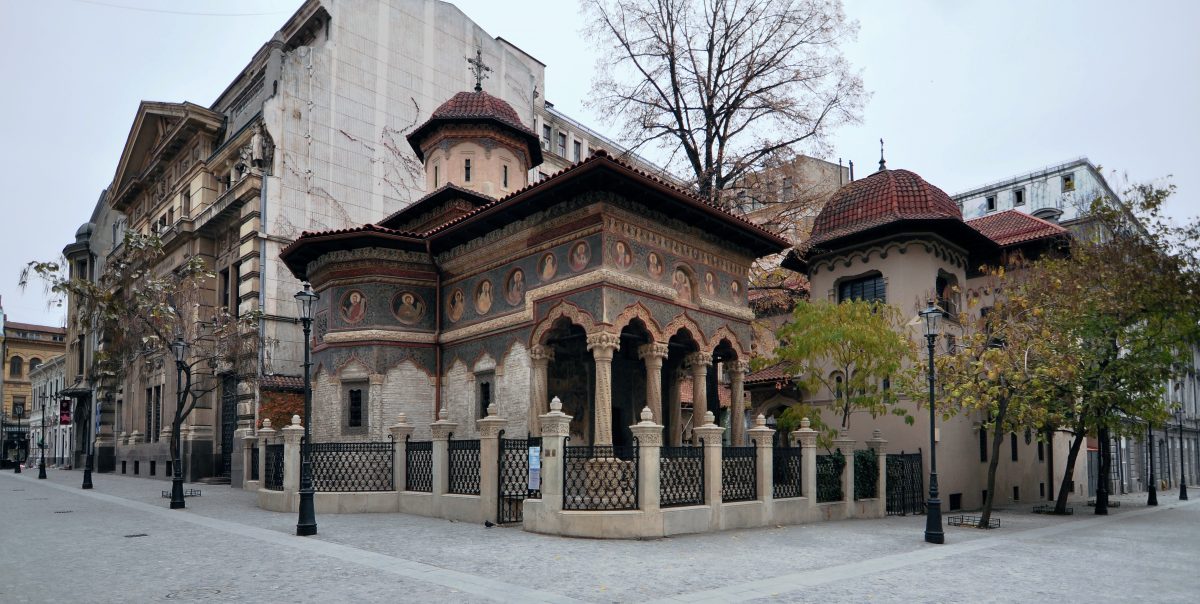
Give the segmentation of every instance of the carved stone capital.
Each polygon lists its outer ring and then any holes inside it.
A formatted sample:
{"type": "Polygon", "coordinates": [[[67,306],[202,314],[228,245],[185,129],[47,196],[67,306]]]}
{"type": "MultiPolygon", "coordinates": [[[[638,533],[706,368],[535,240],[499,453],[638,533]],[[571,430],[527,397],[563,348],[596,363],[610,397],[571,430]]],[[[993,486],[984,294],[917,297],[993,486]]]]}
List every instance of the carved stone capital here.
{"type": "Polygon", "coordinates": [[[400,442],[406,439],[413,432],[415,427],[409,423],[405,413],[400,413],[397,417],[397,422],[388,428],[388,430],[395,442],[400,442]]]}
{"type": "Polygon", "coordinates": [[[611,360],[615,351],[619,350],[620,344],[620,335],[607,332],[596,332],[588,335],[586,340],[587,348],[597,360],[611,360]]]}
{"type": "Polygon", "coordinates": [[[708,366],[712,364],[712,358],[711,354],[703,352],[690,353],[685,358],[685,362],[689,368],[691,368],[693,372],[699,372],[706,369],[708,366]]]}
{"type": "Polygon", "coordinates": [[[773,437],[775,430],[767,426],[765,416],[761,414],[756,417],[754,427],[748,430],[749,436],[758,447],[773,447],[773,437]]]}
{"type": "Polygon", "coordinates": [[[792,432],[793,438],[795,442],[799,443],[802,448],[816,449],[817,431],[810,429],[810,420],[807,418],[802,418],[801,423],[801,428],[792,432]]]}
{"type": "Polygon", "coordinates": [[[640,346],[638,349],[639,358],[649,361],[652,360],[657,360],[659,364],[669,355],[669,345],[665,343],[653,342],[640,346]]]}
{"type": "Polygon", "coordinates": [[[529,350],[529,355],[531,360],[535,365],[539,363],[547,363],[550,361],[554,360],[554,350],[547,346],[538,344],[533,346],[529,350]]]}
{"type": "Polygon", "coordinates": [[[729,364],[728,370],[732,375],[743,376],[751,371],[749,361],[739,360],[729,364]]]}
{"type": "Polygon", "coordinates": [[[443,418],[433,422],[430,426],[433,440],[449,440],[451,435],[457,427],[457,423],[443,418]]]}
{"type": "MultiPolygon", "coordinates": [[[[476,421],[478,431],[481,438],[498,438],[500,434],[507,426],[509,420],[491,414],[486,417],[476,421]]],[[[493,404],[492,407],[497,406],[493,404]]]]}
{"type": "Polygon", "coordinates": [[[866,445],[871,449],[875,451],[878,456],[883,456],[886,452],[886,446],[888,441],[882,438],[882,434],[881,430],[875,429],[873,432],[872,437],[866,441],[866,445]]]}

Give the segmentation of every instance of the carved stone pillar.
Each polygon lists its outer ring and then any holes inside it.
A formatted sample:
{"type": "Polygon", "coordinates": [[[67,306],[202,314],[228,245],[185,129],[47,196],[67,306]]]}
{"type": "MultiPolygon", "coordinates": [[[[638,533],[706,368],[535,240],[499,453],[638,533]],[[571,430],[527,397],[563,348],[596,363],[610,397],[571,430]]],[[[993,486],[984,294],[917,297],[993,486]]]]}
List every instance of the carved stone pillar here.
{"type": "Polygon", "coordinates": [[[531,397],[529,409],[529,435],[540,435],[541,433],[538,417],[548,412],[549,395],[548,390],[548,363],[554,359],[554,350],[541,344],[531,347],[529,352],[532,370],[531,389],[531,397]]]}
{"type": "Polygon", "coordinates": [[[593,445],[611,445],[613,441],[612,437],[611,402],[611,364],[614,354],[619,348],[619,335],[605,332],[597,332],[587,336],[587,349],[592,352],[595,364],[595,424],[593,445]]]}
{"type": "Polygon", "coordinates": [[[729,367],[731,387],[731,424],[732,430],[731,435],[733,446],[745,446],[745,438],[744,417],[745,413],[744,392],[744,377],[749,368],[748,362],[739,360],[731,363],[729,367]]]}
{"type": "Polygon", "coordinates": [[[668,402],[668,411],[671,428],[668,441],[670,446],[680,446],[682,442],[683,427],[682,422],[681,404],[680,395],[680,388],[684,375],[683,371],[673,371],[670,377],[669,383],[668,402]]]}
{"type": "Polygon", "coordinates": [[[692,377],[693,431],[693,444],[699,444],[699,436],[694,429],[699,426],[707,411],[707,371],[711,361],[711,355],[704,352],[697,352],[688,356],[687,361],[691,371],[692,377]]]}
{"type": "Polygon", "coordinates": [[[652,342],[639,347],[639,358],[644,360],[646,368],[646,406],[651,410],[653,423],[662,425],[662,412],[661,373],[664,359],[668,356],[669,346],[665,343],[652,342]]]}

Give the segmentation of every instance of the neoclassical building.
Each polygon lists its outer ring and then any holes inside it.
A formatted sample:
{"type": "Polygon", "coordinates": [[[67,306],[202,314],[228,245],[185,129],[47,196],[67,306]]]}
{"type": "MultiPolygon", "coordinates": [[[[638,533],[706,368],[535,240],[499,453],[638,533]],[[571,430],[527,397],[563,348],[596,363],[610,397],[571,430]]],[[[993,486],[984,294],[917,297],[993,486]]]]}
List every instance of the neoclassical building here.
{"type": "MultiPolygon", "coordinates": [[[[734,414],[742,413],[741,381],[749,354],[752,313],[746,303],[747,274],[754,259],[786,249],[788,242],[601,151],[538,183],[527,182],[529,171],[543,161],[539,140],[508,103],[477,88],[456,94],[406,137],[423,164],[429,194],[379,222],[352,228],[304,233],[280,253],[296,278],[309,281],[320,296],[313,331],[314,429],[316,441],[386,440],[388,427],[402,411],[417,428],[413,438],[429,438],[429,425],[440,408],[460,427],[454,438],[472,438],[476,421],[495,405],[514,435],[537,434],[536,414],[547,413],[550,397],[560,397],[569,416],[572,443],[625,444],[643,406],[649,407],[674,444],[685,434],[679,386],[685,376],[693,380],[692,396],[719,415],[718,376],[725,373],[731,382],[734,414]]],[[[743,439],[740,422],[734,424],[733,440],[743,439]]]]}

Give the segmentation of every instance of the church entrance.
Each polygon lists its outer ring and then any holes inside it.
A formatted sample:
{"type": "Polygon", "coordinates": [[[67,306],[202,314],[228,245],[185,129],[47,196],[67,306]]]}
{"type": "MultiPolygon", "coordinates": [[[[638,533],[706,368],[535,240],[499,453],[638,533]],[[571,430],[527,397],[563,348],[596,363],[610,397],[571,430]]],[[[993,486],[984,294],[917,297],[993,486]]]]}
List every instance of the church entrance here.
{"type": "Polygon", "coordinates": [[[550,397],[558,396],[563,404],[563,412],[573,417],[570,423],[570,439],[573,444],[591,443],[593,436],[593,415],[592,410],[595,393],[595,368],[591,353],[587,350],[586,333],[583,328],[564,317],[557,320],[547,336],[545,345],[553,351],[554,355],[547,367],[547,391],[550,397]]]}
{"type": "Polygon", "coordinates": [[[647,405],[646,394],[646,384],[647,374],[645,362],[639,355],[639,348],[653,340],[641,319],[634,319],[620,333],[620,347],[614,354],[612,365],[612,422],[613,444],[617,446],[627,446],[633,444],[632,434],[630,426],[640,421],[640,412],[647,405]]]}

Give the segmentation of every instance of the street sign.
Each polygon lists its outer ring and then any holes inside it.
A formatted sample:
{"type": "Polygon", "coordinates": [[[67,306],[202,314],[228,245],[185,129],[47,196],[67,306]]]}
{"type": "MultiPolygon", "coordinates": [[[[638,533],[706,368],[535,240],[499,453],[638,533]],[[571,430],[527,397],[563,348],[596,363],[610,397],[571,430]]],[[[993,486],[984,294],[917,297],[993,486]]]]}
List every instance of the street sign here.
{"type": "Polygon", "coordinates": [[[71,421],[71,402],[68,398],[60,401],[60,414],[59,425],[70,425],[71,421]]]}

